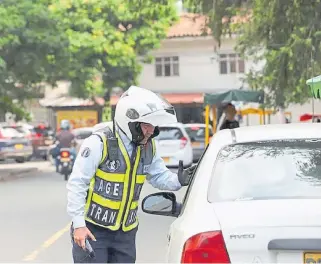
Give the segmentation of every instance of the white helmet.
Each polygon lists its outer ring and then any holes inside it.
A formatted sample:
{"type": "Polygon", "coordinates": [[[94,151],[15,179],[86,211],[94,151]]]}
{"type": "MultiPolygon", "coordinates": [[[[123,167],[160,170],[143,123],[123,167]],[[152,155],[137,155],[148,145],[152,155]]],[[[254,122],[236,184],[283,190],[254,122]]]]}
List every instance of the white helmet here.
{"type": "Polygon", "coordinates": [[[153,125],[155,128],[153,138],[159,134],[158,126],[177,122],[175,108],[159,95],[149,90],[135,86],[131,86],[120,98],[116,106],[115,113],[115,122],[128,137],[132,142],[139,143],[144,137],[140,127],[140,123],[145,123],[153,125]]]}

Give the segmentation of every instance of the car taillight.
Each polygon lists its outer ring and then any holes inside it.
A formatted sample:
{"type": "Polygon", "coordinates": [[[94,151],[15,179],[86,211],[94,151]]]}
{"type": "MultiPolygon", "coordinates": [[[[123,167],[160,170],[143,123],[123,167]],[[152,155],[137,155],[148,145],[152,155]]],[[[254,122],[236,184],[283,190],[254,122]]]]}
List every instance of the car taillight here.
{"type": "Polygon", "coordinates": [[[61,157],[66,158],[70,156],[70,152],[66,151],[63,151],[60,153],[61,157]]]}
{"type": "Polygon", "coordinates": [[[194,235],[186,241],[184,247],[181,260],[181,263],[230,263],[229,255],[228,255],[225,244],[223,236],[221,231],[212,231],[210,232],[206,232],[194,235]]]}
{"type": "Polygon", "coordinates": [[[180,148],[181,149],[185,147],[188,141],[189,140],[185,137],[183,137],[179,140],[181,141],[180,148]]]}

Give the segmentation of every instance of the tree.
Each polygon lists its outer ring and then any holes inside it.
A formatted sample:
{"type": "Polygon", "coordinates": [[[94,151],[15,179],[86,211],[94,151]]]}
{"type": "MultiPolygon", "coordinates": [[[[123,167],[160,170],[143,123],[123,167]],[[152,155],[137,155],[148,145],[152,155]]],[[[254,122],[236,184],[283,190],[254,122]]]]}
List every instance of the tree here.
{"type": "Polygon", "coordinates": [[[43,0],[39,1],[11,0],[2,0],[0,6],[0,34],[0,115],[4,116],[5,112],[13,112],[18,120],[28,118],[28,114],[23,107],[23,101],[38,95],[43,81],[53,83],[63,77],[64,71],[62,65],[66,65],[65,61],[68,61],[65,47],[68,47],[68,39],[60,34],[59,25],[59,19],[49,12],[48,7],[49,1],[43,0]]]}
{"type": "Polygon", "coordinates": [[[141,61],[152,61],[149,52],[159,46],[162,39],[166,37],[166,30],[177,19],[174,1],[170,0],[155,1],[151,0],[142,1],[138,0],[125,1],[115,0],[69,0],[57,2],[49,7],[51,11],[62,18],[63,26],[70,42],[71,61],[68,65],[73,65],[68,73],[72,84],[72,90],[74,94],[84,97],[92,97],[98,95],[103,95],[106,102],[105,108],[106,112],[105,120],[111,120],[110,99],[110,90],[114,87],[120,87],[126,90],[130,85],[137,84],[137,80],[142,68],[141,61]]]}
{"type": "Polygon", "coordinates": [[[320,18],[321,4],[319,0],[297,0],[293,1],[265,0],[237,1],[211,0],[189,0],[189,4],[193,6],[198,2],[204,6],[214,2],[216,8],[208,8],[204,11],[211,16],[210,26],[214,31],[214,37],[219,40],[223,35],[231,32],[238,33],[239,37],[236,49],[246,58],[251,58],[255,61],[264,61],[266,65],[260,70],[252,70],[247,74],[246,79],[252,89],[260,89],[265,88],[266,92],[266,104],[282,110],[291,103],[304,103],[311,96],[310,92],[305,83],[314,73],[320,70],[320,39],[321,25],[319,22],[320,18]],[[244,17],[246,14],[250,16],[247,22],[239,24],[233,22],[232,16],[244,17]]]}

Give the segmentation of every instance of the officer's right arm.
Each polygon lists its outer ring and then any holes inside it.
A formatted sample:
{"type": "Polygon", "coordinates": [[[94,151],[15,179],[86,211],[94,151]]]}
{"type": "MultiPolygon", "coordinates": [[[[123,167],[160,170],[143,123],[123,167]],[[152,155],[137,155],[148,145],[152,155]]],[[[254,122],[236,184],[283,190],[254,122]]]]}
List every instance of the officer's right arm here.
{"type": "Polygon", "coordinates": [[[84,140],[82,144],[74,164],[73,169],[67,184],[68,194],[68,199],[67,210],[68,214],[72,217],[73,227],[77,228],[86,226],[85,221],[84,213],[86,201],[86,197],[90,182],[96,171],[102,158],[103,144],[99,136],[95,135],[91,135],[91,136],[84,140]]]}

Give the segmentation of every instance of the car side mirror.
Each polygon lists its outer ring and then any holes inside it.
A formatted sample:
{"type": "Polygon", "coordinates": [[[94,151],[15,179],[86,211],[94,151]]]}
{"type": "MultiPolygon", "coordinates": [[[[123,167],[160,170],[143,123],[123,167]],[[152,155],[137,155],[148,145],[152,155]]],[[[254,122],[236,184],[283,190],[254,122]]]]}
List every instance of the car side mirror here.
{"type": "Polygon", "coordinates": [[[143,212],[150,214],[169,216],[177,217],[180,213],[181,209],[181,204],[177,203],[175,194],[171,192],[157,192],[159,193],[154,193],[147,196],[143,199],[142,204],[142,208],[143,212]]]}

